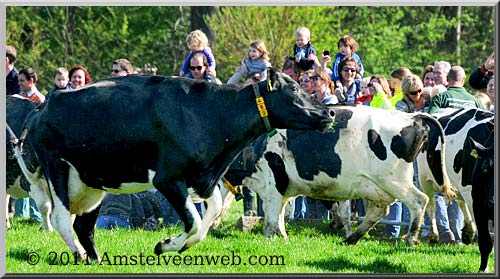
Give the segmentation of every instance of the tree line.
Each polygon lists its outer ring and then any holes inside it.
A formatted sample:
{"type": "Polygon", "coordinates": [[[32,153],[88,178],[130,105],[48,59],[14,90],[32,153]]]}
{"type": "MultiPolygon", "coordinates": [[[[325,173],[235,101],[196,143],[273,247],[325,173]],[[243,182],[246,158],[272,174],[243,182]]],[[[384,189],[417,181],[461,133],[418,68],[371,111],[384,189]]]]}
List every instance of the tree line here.
{"type": "Polygon", "coordinates": [[[7,6],[6,11],[6,43],[15,47],[18,54],[16,65],[18,69],[29,66],[36,70],[39,77],[38,86],[40,90],[52,88],[52,71],[59,67],[70,68],[79,63],[89,70],[93,80],[110,76],[111,62],[118,58],[128,58],[136,68],[148,63],[157,67],[159,75],[177,75],[188,50],[185,41],[186,34],[195,29],[201,29],[208,35],[217,63],[217,76],[223,81],[227,81],[243,58],[251,41],[260,39],[264,41],[269,52],[273,66],[281,67],[284,56],[291,55],[295,28],[306,25],[311,31],[311,41],[319,53],[323,50],[329,50],[332,56],[338,52],[337,41],[342,36],[348,34],[354,37],[359,46],[358,54],[361,58],[365,67],[365,75],[382,74],[388,77],[392,70],[402,66],[409,67],[415,74],[421,74],[426,66],[440,60],[447,60],[453,65],[462,65],[468,74],[481,64],[494,49],[494,6],[379,6],[342,6],[275,6],[203,7],[169,6],[122,7],[114,6],[7,6]]]}

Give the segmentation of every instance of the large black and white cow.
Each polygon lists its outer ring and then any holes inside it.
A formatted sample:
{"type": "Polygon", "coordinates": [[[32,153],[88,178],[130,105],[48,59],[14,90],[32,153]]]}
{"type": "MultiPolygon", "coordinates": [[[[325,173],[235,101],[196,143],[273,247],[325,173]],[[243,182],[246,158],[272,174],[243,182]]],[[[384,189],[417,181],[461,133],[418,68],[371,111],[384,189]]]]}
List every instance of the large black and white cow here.
{"type": "MultiPolygon", "coordinates": [[[[433,114],[444,128],[446,143],[446,167],[452,184],[458,188],[458,196],[457,201],[464,214],[464,228],[462,232],[462,239],[464,243],[470,243],[476,231],[476,225],[472,217],[477,223],[478,238],[481,254],[481,261],[480,270],[483,271],[487,269],[488,256],[492,249],[492,243],[488,230],[489,204],[493,191],[493,184],[494,130],[494,114],[487,111],[476,109],[463,109],[459,110],[449,109],[443,109],[433,114]],[[473,216],[469,213],[471,208],[473,212],[473,216]],[[476,154],[482,154],[476,158],[476,154]]],[[[441,150],[436,144],[437,138],[436,134],[430,133],[429,138],[429,147],[426,152],[418,156],[419,177],[420,183],[425,192],[431,193],[433,187],[441,181],[441,170],[435,167],[441,164],[441,159],[435,155],[441,150]]],[[[431,199],[428,210],[431,221],[432,230],[437,231],[435,220],[435,205],[434,196],[430,195],[431,199]]]]}
{"type": "Polygon", "coordinates": [[[288,76],[270,68],[267,81],[245,87],[226,85],[220,86],[206,82],[183,78],[152,76],[132,76],[101,80],[79,89],[67,92],[57,92],[35,113],[28,118],[21,142],[16,148],[21,168],[29,180],[36,180],[40,171],[46,175],[53,200],[52,223],[76,257],[99,258],[93,239],[94,226],[99,205],[106,191],[117,193],[136,192],[154,186],[168,199],[184,223],[184,231],[176,237],[159,242],[153,251],[157,254],[167,251],[184,251],[204,238],[212,221],[218,214],[221,207],[220,193],[215,185],[239,152],[252,141],[271,128],[324,129],[333,121],[333,112],[312,99],[288,76]],[[21,149],[27,153],[34,152],[39,160],[40,168],[26,167],[20,154],[21,149]],[[208,206],[202,221],[199,216],[189,193],[206,200],[208,206]],[[78,214],[73,227],[80,241],[75,240],[72,233],[70,217],[72,213],[78,214]]]}
{"type": "MultiPolygon", "coordinates": [[[[7,138],[6,155],[6,206],[8,206],[9,197],[22,198],[31,197],[35,202],[42,216],[42,229],[53,231],[49,218],[51,207],[47,184],[43,183],[40,185],[30,185],[23,175],[21,170],[14,155],[14,151],[10,142],[10,132],[14,133],[16,137],[20,136],[24,122],[29,113],[33,111],[38,104],[28,99],[16,94],[16,95],[7,96],[6,103],[6,120],[11,130],[6,133],[7,138]]],[[[6,221],[7,227],[10,227],[10,222],[7,215],[6,221]]]]}
{"type": "MultiPolygon", "coordinates": [[[[243,184],[261,195],[265,214],[264,228],[267,234],[277,231],[286,238],[284,222],[285,206],[288,200],[298,195],[310,196],[321,199],[342,200],[361,198],[367,200],[367,210],[365,218],[357,230],[347,237],[346,242],[351,244],[355,243],[387,214],[389,205],[397,199],[406,204],[411,213],[409,235],[407,240],[410,245],[418,244],[418,234],[429,198],[413,184],[413,162],[427,141],[429,131],[440,131],[443,138],[442,129],[436,120],[425,114],[409,114],[398,111],[388,111],[362,106],[336,106],[335,128],[322,133],[311,131],[279,130],[277,134],[269,139],[262,157],[257,163],[256,170],[250,178],[244,180],[243,184]]],[[[454,195],[445,171],[442,184],[436,186],[436,190],[450,196],[454,195]]]]}
{"type": "MultiPolygon", "coordinates": [[[[221,214],[214,222],[213,227],[217,227],[221,223],[221,219],[230,206],[235,196],[238,192],[235,186],[244,185],[249,187],[254,191],[258,193],[262,190],[262,185],[266,185],[270,179],[274,179],[271,173],[264,174],[265,170],[269,170],[266,165],[264,169],[257,163],[263,158],[268,142],[268,136],[274,135],[273,132],[268,135],[262,135],[243,151],[233,162],[224,176],[224,180],[220,184],[221,192],[223,203],[221,214]]],[[[344,227],[346,237],[351,234],[352,230],[350,222],[350,200],[342,201],[320,200],[332,215],[332,221],[331,226],[335,229],[344,227]]],[[[263,228],[264,234],[269,237],[276,233],[280,233],[266,222],[263,228]]],[[[268,196],[260,194],[260,198],[266,200],[263,205],[265,212],[268,206],[268,196]]],[[[286,237],[286,235],[281,236],[286,237]]]]}

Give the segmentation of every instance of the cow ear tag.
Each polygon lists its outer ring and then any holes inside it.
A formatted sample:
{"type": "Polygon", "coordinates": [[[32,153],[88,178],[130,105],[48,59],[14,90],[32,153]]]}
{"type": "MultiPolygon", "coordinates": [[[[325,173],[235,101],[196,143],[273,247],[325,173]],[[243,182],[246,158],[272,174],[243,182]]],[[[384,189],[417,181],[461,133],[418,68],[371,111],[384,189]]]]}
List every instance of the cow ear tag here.
{"type": "Polygon", "coordinates": [[[268,79],[267,84],[267,88],[268,92],[270,92],[274,90],[273,85],[272,87],[271,79],[268,79]]]}
{"type": "Polygon", "coordinates": [[[471,153],[470,154],[473,158],[477,159],[479,157],[478,153],[476,149],[472,149],[471,153]]]}

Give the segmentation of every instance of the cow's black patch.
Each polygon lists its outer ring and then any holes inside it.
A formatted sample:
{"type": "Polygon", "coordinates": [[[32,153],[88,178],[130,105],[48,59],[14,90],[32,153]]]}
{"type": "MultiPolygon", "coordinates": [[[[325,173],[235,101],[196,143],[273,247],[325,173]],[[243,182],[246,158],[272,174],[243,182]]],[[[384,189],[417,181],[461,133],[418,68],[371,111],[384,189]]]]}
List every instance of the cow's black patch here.
{"type": "Polygon", "coordinates": [[[462,114],[458,117],[454,117],[463,110],[459,110],[459,111],[453,113],[447,116],[440,118],[439,121],[442,126],[445,130],[445,135],[451,135],[456,133],[460,131],[464,126],[467,122],[474,118],[475,113],[476,114],[477,110],[470,110],[462,114]]]}
{"type": "Polygon", "coordinates": [[[235,160],[230,166],[228,170],[224,176],[231,184],[236,185],[241,185],[243,180],[247,177],[250,177],[253,173],[257,172],[256,163],[259,159],[263,157],[264,151],[266,147],[267,141],[267,133],[258,138],[249,146],[242,150],[238,156],[235,160]]]}
{"type": "Polygon", "coordinates": [[[462,168],[463,150],[464,149],[460,149],[455,155],[455,156],[453,159],[453,169],[455,173],[459,173],[462,168]]]}
{"type": "Polygon", "coordinates": [[[424,128],[421,123],[416,121],[413,126],[407,126],[401,129],[400,134],[393,137],[391,143],[391,151],[395,154],[397,158],[403,159],[409,163],[413,162],[416,158],[420,147],[424,139],[427,135],[424,128]]]}
{"type": "Polygon", "coordinates": [[[164,81],[165,79],[165,77],[161,76],[152,76],[147,80],[145,85],[148,86],[152,86],[160,83],[164,81]]]}
{"type": "Polygon", "coordinates": [[[208,89],[207,88],[208,83],[203,81],[198,81],[200,82],[196,82],[192,83],[191,90],[191,92],[195,93],[198,92],[204,92],[208,89]]]}
{"type": "Polygon", "coordinates": [[[334,150],[339,140],[340,130],[347,127],[349,121],[354,113],[350,110],[346,110],[341,107],[335,107],[335,124],[334,129],[323,132],[311,131],[301,131],[287,130],[287,148],[292,152],[297,168],[298,173],[301,178],[308,180],[313,180],[313,175],[318,175],[320,171],[324,172],[334,179],[341,173],[342,160],[339,155],[334,150]]]}
{"type": "Polygon", "coordinates": [[[286,192],[289,182],[289,178],[286,171],[285,165],[283,161],[279,155],[273,152],[267,152],[263,155],[267,161],[269,166],[273,173],[277,189],[280,194],[284,196],[286,192]]]}
{"type": "Polygon", "coordinates": [[[387,151],[381,139],[379,134],[374,130],[369,128],[368,133],[368,144],[370,148],[377,158],[382,161],[387,159],[387,151]]]}

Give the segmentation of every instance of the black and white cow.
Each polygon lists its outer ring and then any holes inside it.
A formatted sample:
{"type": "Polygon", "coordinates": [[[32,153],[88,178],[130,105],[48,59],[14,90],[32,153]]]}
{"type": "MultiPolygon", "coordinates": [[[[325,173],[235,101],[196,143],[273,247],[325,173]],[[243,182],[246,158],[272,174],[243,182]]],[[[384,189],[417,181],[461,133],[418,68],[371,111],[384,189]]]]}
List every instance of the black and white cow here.
{"type": "MultiPolygon", "coordinates": [[[[480,271],[486,270],[488,256],[492,248],[492,243],[488,230],[489,204],[492,200],[493,186],[494,129],[494,114],[487,111],[476,109],[463,109],[459,110],[449,109],[443,109],[433,114],[444,128],[446,143],[446,167],[452,184],[458,188],[458,196],[457,201],[464,214],[464,227],[462,231],[462,242],[470,243],[476,231],[476,225],[473,219],[477,222],[478,240],[481,253],[481,260],[480,271]],[[469,213],[471,208],[473,212],[473,216],[469,213]],[[481,155],[476,158],[475,153],[481,155]]],[[[441,150],[436,144],[437,136],[431,132],[429,136],[429,147],[426,152],[418,156],[419,177],[420,183],[425,192],[431,193],[434,186],[440,182],[441,170],[436,167],[441,164],[441,159],[435,155],[441,150]]],[[[432,230],[437,231],[435,220],[435,202],[432,194],[428,210],[431,221],[432,230]]]]}
{"type": "MultiPolygon", "coordinates": [[[[268,135],[262,135],[249,146],[244,149],[230,166],[224,177],[224,181],[220,183],[221,194],[223,203],[221,214],[214,222],[213,227],[217,227],[221,222],[221,219],[230,207],[233,200],[238,189],[230,189],[242,185],[247,186],[255,192],[259,193],[262,189],[261,185],[265,185],[269,183],[269,179],[274,179],[272,174],[262,175],[263,170],[257,162],[263,158],[268,142],[268,135]]],[[[329,210],[332,215],[332,221],[331,226],[335,229],[342,227],[344,228],[346,237],[352,233],[350,221],[350,200],[340,202],[327,200],[321,200],[325,207],[329,210]]],[[[276,233],[281,233],[275,230],[266,222],[263,228],[264,234],[269,237],[276,233]]],[[[263,206],[267,209],[269,202],[264,202],[263,206]]],[[[268,199],[265,195],[260,195],[261,199],[268,199]]],[[[271,133],[269,136],[275,134],[271,133]]],[[[286,235],[281,236],[286,237],[286,235]]]]}
{"type": "Polygon", "coordinates": [[[56,92],[37,113],[30,115],[20,144],[16,146],[16,151],[34,152],[39,160],[40,168],[29,167],[19,158],[21,168],[29,180],[35,180],[40,172],[46,174],[51,194],[53,198],[52,223],[76,257],[98,259],[98,255],[93,238],[94,226],[99,206],[106,191],[117,193],[129,193],[146,189],[154,185],[170,202],[184,223],[184,231],[176,237],[159,242],[154,249],[156,254],[168,251],[183,251],[203,239],[221,207],[220,193],[216,184],[239,152],[252,141],[272,127],[302,129],[325,129],[333,119],[333,112],[312,99],[288,76],[270,68],[267,81],[245,87],[226,85],[220,86],[203,81],[181,78],[154,76],[132,76],[101,80],[79,89],[66,92],[56,92]],[[206,200],[208,206],[202,221],[199,217],[190,194],[206,200]],[[70,213],[78,214],[73,227],[80,241],[73,239],[70,213]]]}
{"type": "MultiPolygon", "coordinates": [[[[15,95],[7,96],[6,103],[6,121],[11,130],[6,132],[7,139],[6,154],[6,206],[8,206],[9,197],[22,198],[31,197],[35,202],[42,216],[42,229],[52,231],[53,229],[49,219],[51,209],[50,196],[49,196],[47,184],[43,182],[39,185],[30,185],[23,175],[21,170],[14,155],[14,151],[10,142],[10,132],[14,133],[16,137],[20,136],[24,122],[29,113],[33,111],[38,104],[20,95],[15,95]]],[[[7,227],[10,227],[10,222],[7,215],[7,227]]]]}
{"type": "MultiPolygon", "coordinates": [[[[361,198],[367,200],[367,210],[365,218],[357,230],[347,237],[346,242],[351,244],[355,243],[387,214],[389,205],[397,199],[406,204],[411,213],[409,235],[407,240],[410,245],[418,244],[418,234],[429,198],[413,184],[413,162],[427,141],[429,131],[441,131],[442,137],[442,129],[436,120],[425,114],[409,114],[398,111],[389,111],[362,106],[336,106],[335,128],[322,133],[311,131],[279,130],[277,134],[269,139],[263,157],[257,162],[256,169],[251,178],[245,180],[243,184],[258,193],[262,197],[265,214],[265,229],[268,234],[277,230],[281,235],[286,236],[284,221],[285,204],[292,198],[298,195],[310,196],[321,199],[342,200],[361,198]]],[[[436,190],[453,197],[452,187],[444,171],[443,183],[436,186],[436,190]]]]}

